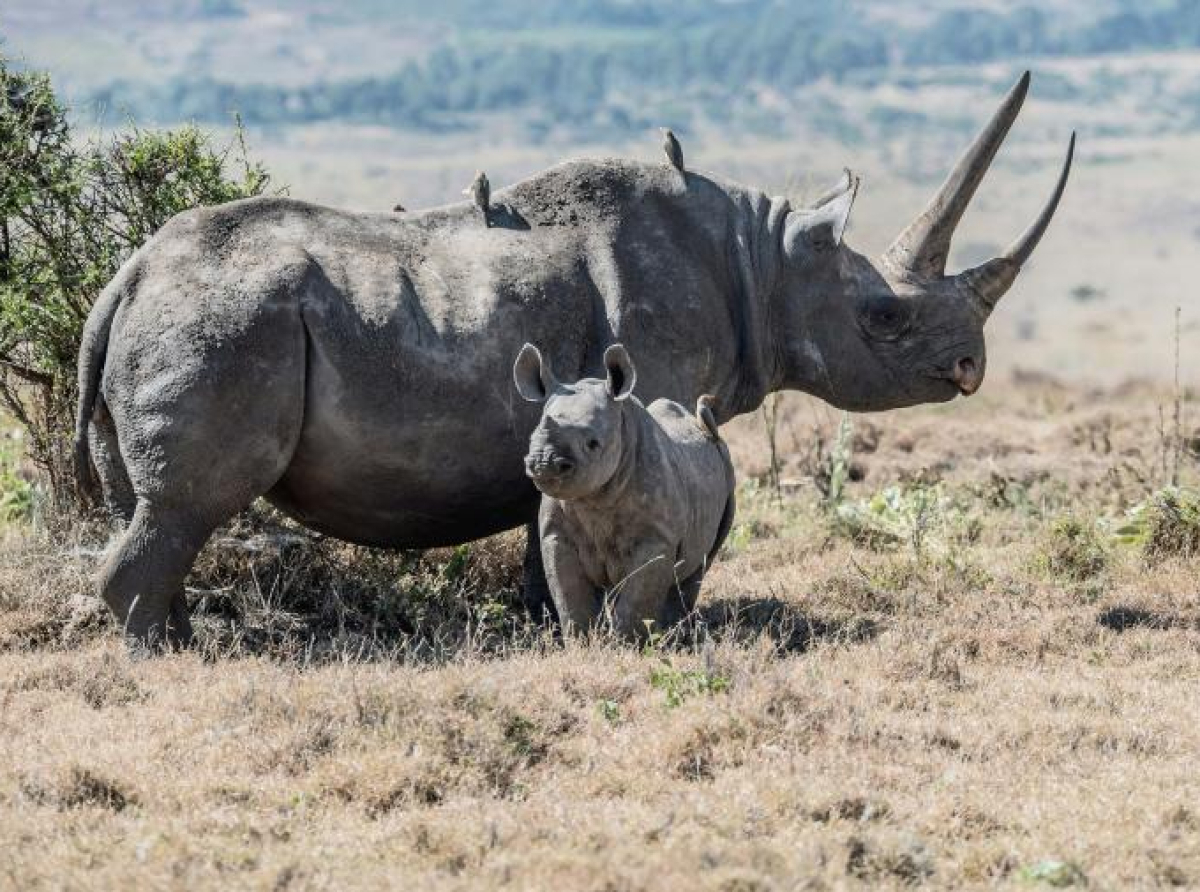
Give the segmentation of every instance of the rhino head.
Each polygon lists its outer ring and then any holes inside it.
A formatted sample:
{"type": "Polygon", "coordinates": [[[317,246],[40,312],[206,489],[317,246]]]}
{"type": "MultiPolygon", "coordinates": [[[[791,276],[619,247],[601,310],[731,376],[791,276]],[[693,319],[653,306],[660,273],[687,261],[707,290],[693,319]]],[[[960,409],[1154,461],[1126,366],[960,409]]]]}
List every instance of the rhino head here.
{"type": "Polygon", "coordinates": [[[624,402],[631,396],[636,380],[636,371],[626,350],[620,343],[608,347],[604,354],[605,380],[585,378],[572,385],[558,382],[549,363],[535,346],[526,343],[514,363],[514,380],[519,393],[526,400],[543,404],[542,416],[531,436],[525,463],[527,475],[538,489],[553,498],[565,500],[585,498],[604,488],[614,476],[620,466],[624,442],[624,402]]]}
{"type": "Polygon", "coordinates": [[[945,267],[953,232],[1020,109],[1029,85],[1028,71],[1013,88],[922,213],[909,224],[881,257],[872,260],[846,246],[841,240],[859,183],[848,171],[842,183],[807,209],[790,210],[783,222],[781,274],[771,312],[772,328],[781,333],[775,351],[783,387],[808,391],[843,409],[870,411],[941,401],[976,392],[982,382],[986,365],[983,325],[1036,247],[1056,209],[1068,178],[1074,147],[1073,134],[1054,192],[1034,222],[1004,253],[975,268],[947,276],[945,267]]]}

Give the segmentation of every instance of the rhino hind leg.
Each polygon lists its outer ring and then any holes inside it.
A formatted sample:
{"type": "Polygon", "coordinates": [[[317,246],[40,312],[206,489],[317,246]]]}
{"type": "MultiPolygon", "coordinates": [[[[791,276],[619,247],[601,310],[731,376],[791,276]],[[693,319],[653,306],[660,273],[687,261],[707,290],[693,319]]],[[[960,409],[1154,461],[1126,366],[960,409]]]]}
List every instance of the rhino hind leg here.
{"type": "MultiPolygon", "coordinates": [[[[192,635],[183,585],[193,562],[213,531],[276,485],[291,464],[304,422],[306,378],[304,330],[294,305],[281,301],[266,304],[243,330],[207,341],[171,330],[155,339],[127,331],[113,361],[112,384],[115,427],[119,434],[119,451],[111,460],[111,472],[121,483],[120,466],[135,495],[135,510],[100,573],[98,590],[132,643],[157,647],[187,645],[192,635]]],[[[102,422],[96,440],[105,437],[102,422]]]]}
{"type": "Polygon", "coordinates": [[[211,532],[212,526],[189,511],[155,506],[142,499],[138,503],[132,519],[101,571],[99,589],[103,599],[114,613],[129,641],[148,646],[180,647],[190,644],[192,631],[183,593],[183,581],[193,561],[211,532]]]}
{"type": "Polygon", "coordinates": [[[110,513],[125,526],[132,520],[136,506],[136,495],[120,453],[115,425],[105,403],[99,399],[88,430],[90,455],[98,476],[105,505],[110,513]]]}
{"type": "MultiPolygon", "coordinates": [[[[214,530],[268,491],[284,472],[295,444],[295,431],[288,431],[280,441],[267,437],[275,449],[243,451],[226,427],[225,452],[211,458],[202,485],[194,485],[197,470],[181,450],[165,463],[168,468],[179,468],[147,497],[135,473],[132,484],[139,494],[133,516],[104,565],[99,578],[99,594],[114,613],[130,643],[153,647],[180,647],[190,644],[192,633],[183,583],[194,561],[214,530]]],[[[299,423],[282,427],[299,429],[299,423]]]]}

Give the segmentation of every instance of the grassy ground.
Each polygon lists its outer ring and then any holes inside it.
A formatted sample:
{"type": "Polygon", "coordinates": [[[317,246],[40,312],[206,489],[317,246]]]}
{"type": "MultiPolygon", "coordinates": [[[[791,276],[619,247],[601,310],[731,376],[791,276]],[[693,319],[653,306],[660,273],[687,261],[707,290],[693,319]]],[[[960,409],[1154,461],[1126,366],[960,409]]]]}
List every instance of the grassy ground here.
{"type": "Polygon", "coordinates": [[[951,405],[855,419],[852,426],[813,402],[789,395],[780,405],[775,434],[781,494],[775,495],[764,418],[741,419],[727,430],[744,481],[740,515],[725,556],[710,576],[695,623],[641,651],[603,638],[565,646],[524,622],[515,606],[519,536],[423,556],[375,554],[312,538],[266,518],[239,522],[208,549],[190,583],[203,644],[197,653],[132,660],[86,593],[97,533],[57,545],[14,525],[0,557],[0,888],[98,888],[754,890],[929,887],[1130,889],[1200,884],[1200,578],[1200,511],[1188,496],[1197,479],[1191,400],[1176,440],[1171,394],[1138,386],[1092,392],[1027,381],[951,405]],[[1183,491],[1162,490],[1178,464],[1183,491]]]}

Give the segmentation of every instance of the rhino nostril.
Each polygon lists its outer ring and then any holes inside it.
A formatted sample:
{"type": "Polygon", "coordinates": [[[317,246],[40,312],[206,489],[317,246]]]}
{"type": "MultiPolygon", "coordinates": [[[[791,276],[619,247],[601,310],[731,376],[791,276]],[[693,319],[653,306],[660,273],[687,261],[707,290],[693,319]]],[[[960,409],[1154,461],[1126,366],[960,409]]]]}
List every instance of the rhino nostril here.
{"type": "Polygon", "coordinates": [[[574,462],[568,458],[562,457],[557,457],[552,464],[556,471],[563,474],[568,473],[574,469],[574,462]]]}
{"type": "Polygon", "coordinates": [[[964,357],[957,360],[954,364],[951,375],[953,381],[964,395],[973,394],[979,387],[982,382],[982,375],[978,363],[971,357],[964,357]]]}

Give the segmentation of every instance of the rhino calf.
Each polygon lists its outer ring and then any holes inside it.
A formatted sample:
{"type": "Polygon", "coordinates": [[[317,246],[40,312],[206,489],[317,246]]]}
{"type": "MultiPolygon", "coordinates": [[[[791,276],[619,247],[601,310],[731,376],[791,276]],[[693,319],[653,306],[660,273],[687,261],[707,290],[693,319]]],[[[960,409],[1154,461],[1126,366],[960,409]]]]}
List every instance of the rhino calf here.
{"type": "Polygon", "coordinates": [[[537,348],[526,343],[514,363],[514,381],[523,399],[544,404],[541,419],[533,432],[525,459],[526,473],[543,496],[539,513],[542,557],[550,590],[565,631],[592,627],[609,610],[615,630],[626,636],[644,635],[650,626],[665,628],[686,615],[695,605],[703,576],[728,533],[734,513],[734,472],[726,445],[720,440],[713,414],[701,396],[694,416],[678,403],[660,398],[646,407],[632,395],[637,373],[623,345],[611,345],[604,354],[605,380],[585,378],[573,384],[560,384],[537,348]]]}

